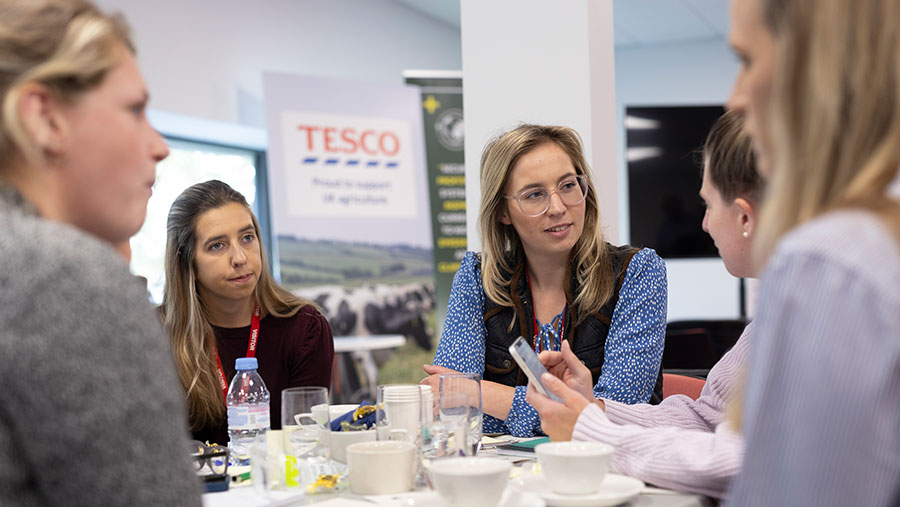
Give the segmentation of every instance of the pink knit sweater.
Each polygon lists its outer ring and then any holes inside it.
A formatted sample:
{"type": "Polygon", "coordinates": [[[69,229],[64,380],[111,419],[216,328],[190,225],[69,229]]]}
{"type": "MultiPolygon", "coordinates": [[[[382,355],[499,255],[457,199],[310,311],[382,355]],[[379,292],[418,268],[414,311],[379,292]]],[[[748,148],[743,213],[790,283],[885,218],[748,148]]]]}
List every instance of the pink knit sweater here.
{"type": "Polygon", "coordinates": [[[711,370],[700,397],[695,401],[684,395],[669,396],[659,405],[640,404],[631,405],[605,400],[606,413],[594,404],[589,405],[580,415],[574,429],[573,440],[601,441],[613,445],[616,449],[610,471],[630,476],[661,487],[722,497],[731,480],[739,470],[743,454],[743,439],[729,427],[726,415],[748,356],[752,333],[752,322],[746,328],[733,348],[721,358],[711,370]]]}

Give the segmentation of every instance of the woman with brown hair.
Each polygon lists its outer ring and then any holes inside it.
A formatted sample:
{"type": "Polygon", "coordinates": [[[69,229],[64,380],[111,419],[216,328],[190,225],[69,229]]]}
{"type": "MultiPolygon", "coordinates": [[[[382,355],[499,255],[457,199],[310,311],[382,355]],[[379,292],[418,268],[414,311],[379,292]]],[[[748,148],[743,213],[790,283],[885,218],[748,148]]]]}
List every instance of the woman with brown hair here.
{"type": "Polygon", "coordinates": [[[274,281],[266,266],[258,223],[243,195],[221,181],[212,180],[189,187],[173,203],[168,216],[166,259],[166,285],[161,310],[172,345],[176,366],[187,397],[189,421],[195,439],[223,444],[228,440],[224,398],[235,371],[235,359],[242,357],[257,357],[259,372],[271,394],[270,409],[272,429],[280,429],[281,390],[289,387],[314,386],[330,387],[334,351],[332,333],[327,321],[314,304],[285,290],[274,281]]]}
{"type": "MultiPolygon", "coordinates": [[[[739,469],[743,453],[743,441],[727,417],[728,410],[738,397],[741,375],[746,367],[754,338],[754,324],[750,322],[732,348],[711,369],[699,398],[695,400],[683,395],[668,396],[658,407],[645,404],[627,405],[610,400],[596,399],[590,386],[590,373],[565,344],[560,352],[542,352],[540,358],[551,374],[544,377],[548,389],[562,398],[563,403],[557,403],[531,390],[527,398],[541,415],[543,428],[555,440],[600,441],[614,446],[616,450],[610,465],[612,471],[664,487],[722,497],[739,469]]],[[[755,273],[750,245],[757,225],[757,213],[763,193],[763,182],[758,173],[750,140],[741,118],[727,112],[715,122],[703,148],[703,174],[700,195],[706,206],[702,227],[713,239],[727,271],[737,277],[753,277],[755,273]]]]}

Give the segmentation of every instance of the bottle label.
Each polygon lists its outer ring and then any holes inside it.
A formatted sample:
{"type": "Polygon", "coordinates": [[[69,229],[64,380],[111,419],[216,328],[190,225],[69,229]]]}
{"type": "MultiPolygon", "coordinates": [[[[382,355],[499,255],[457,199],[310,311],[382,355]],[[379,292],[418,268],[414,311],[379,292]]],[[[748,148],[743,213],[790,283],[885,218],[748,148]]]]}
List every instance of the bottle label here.
{"type": "Polygon", "coordinates": [[[249,406],[245,405],[228,407],[227,411],[228,425],[229,430],[249,430],[270,429],[270,412],[268,404],[249,406]]]}

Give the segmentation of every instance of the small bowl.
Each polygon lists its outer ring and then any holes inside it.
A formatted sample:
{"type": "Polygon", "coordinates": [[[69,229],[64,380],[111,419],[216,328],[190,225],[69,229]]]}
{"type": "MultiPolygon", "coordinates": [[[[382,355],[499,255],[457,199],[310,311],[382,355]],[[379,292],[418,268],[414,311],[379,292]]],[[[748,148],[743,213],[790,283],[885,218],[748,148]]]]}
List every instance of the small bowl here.
{"type": "Polygon", "coordinates": [[[333,460],[345,464],[347,463],[347,457],[346,450],[349,445],[360,442],[368,442],[376,440],[376,430],[372,429],[359,431],[330,431],[330,440],[331,456],[333,460]]]}
{"type": "Polygon", "coordinates": [[[508,482],[512,463],[504,460],[481,457],[462,457],[433,461],[429,467],[429,474],[436,489],[441,497],[449,504],[454,507],[493,507],[498,505],[508,482]]]}
{"type": "Polygon", "coordinates": [[[333,421],[339,417],[359,407],[359,405],[355,404],[340,404],[336,405],[329,405],[329,420],[333,421]]]}

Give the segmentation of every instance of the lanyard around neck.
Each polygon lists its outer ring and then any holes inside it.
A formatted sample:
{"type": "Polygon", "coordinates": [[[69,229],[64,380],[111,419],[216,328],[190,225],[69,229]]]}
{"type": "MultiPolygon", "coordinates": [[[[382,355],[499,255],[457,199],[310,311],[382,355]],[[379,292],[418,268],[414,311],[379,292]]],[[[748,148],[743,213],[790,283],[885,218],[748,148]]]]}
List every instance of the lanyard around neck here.
{"type": "Polygon", "coordinates": [[[536,309],[530,283],[530,278],[526,270],[525,274],[532,306],[533,320],[533,331],[534,329],[533,344],[535,353],[538,354],[542,349],[559,351],[564,330],[565,316],[565,305],[562,312],[552,319],[550,323],[541,326],[536,317],[536,309]],[[554,322],[559,322],[558,331],[555,329],[554,322]]]}
{"type": "MultiPolygon", "coordinates": [[[[247,352],[245,357],[255,357],[255,352],[258,339],[260,320],[260,307],[258,303],[254,306],[254,311],[251,320],[251,329],[248,344],[247,352]]],[[[218,369],[218,378],[220,386],[223,392],[223,399],[227,397],[228,387],[228,383],[226,379],[223,367],[217,349],[216,352],[216,357],[218,369]]]]}

